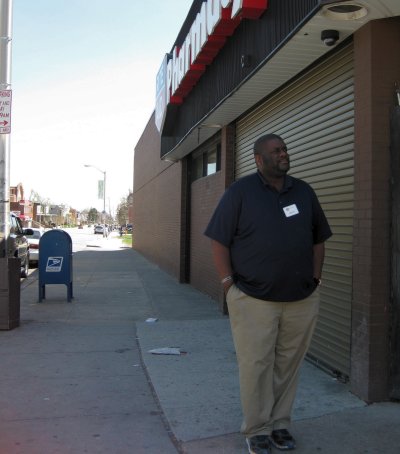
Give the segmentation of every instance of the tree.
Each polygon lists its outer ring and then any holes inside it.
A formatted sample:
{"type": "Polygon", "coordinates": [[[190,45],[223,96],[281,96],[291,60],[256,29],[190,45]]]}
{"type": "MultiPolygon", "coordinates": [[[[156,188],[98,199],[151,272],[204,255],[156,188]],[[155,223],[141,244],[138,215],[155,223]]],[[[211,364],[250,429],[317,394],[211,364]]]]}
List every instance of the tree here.
{"type": "Polygon", "coordinates": [[[31,190],[30,196],[29,200],[35,203],[39,203],[42,207],[46,207],[52,204],[49,198],[45,198],[40,195],[39,193],[34,190],[31,190]]]}
{"type": "Polygon", "coordinates": [[[124,198],[121,198],[120,202],[117,208],[117,212],[116,215],[119,225],[125,225],[127,224],[129,219],[128,214],[128,202],[126,197],[122,197],[124,198]]]}
{"type": "Polygon", "coordinates": [[[96,208],[91,208],[88,213],[88,214],[87,218],[89,223],[98,223],[99,213],[96,208]]]}

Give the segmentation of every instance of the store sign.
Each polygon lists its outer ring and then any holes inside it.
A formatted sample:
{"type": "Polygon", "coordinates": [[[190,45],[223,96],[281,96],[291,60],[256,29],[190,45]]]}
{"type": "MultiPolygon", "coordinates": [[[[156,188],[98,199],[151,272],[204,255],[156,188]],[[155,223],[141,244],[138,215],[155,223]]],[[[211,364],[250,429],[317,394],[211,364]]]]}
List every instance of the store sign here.
{"type": "Polygon", "coordinates": [[[160,132],[162,128],[167,104],[181,104],[185,96],[187,96],[210,64],[224,45],[228,37],[232,35],[242,19],[258,19],[268,6],[268,0],[207,0],[202,3],[201,9],[193,23],[190,30],[181,47],[175,47],[171,55],[166,56],[157,75],[156,90],[156,125],[160,132]]]}
{"type": "Polygon", "coordinates": [[[166,82],[167,76],[168,54],[164,58],[163,62],[157,75],[156,84],[156,99],[155,118],[155,122],[157,129],[161,132],[163,125],[165,117],[167,102],[167,89],[166,82]]]}

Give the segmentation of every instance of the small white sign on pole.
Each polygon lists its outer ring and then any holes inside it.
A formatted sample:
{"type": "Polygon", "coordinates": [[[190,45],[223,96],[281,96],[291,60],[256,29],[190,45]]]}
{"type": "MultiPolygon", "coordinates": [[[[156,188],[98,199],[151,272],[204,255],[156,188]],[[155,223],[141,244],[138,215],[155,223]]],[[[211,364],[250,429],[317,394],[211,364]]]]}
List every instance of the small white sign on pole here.
{"type": "Polygon", "coordinates": [[[11,120],[12,90],[0,90],[0,134],[11,134],[11,120]]]}

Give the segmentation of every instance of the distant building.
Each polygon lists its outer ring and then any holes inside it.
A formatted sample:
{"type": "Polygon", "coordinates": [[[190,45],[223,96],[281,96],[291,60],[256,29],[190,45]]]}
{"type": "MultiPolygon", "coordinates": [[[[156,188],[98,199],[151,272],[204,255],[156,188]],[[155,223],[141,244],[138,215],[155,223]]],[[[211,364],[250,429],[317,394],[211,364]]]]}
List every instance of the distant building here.
{"type": "Polygon", "coordinates": [[[33,204],[31,201],[24,199],[24,192],[23,187],[21,183],[16,186],[10,187],[10,211],[14,212],[23,222],[23,224],[27,226],[30,225],[33,219],[33,204]]]}

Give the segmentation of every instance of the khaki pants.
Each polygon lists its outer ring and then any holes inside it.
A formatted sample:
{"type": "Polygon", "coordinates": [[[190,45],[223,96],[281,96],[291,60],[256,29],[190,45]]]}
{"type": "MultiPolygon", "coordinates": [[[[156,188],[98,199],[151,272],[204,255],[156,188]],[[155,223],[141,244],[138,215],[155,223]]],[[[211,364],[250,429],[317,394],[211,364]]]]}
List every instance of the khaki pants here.
{"type": "Polygon", "coordinates": [[[273,430],[289,428],[291,411],[296,392],[299,370],[310,343],[317,319],[320,297],[318,288],[306,299],[294,302],[282,303],[261,300],[248,296],[233,284],[228,292],[227,297],[232,333],[238,361],[241,399],[244,419],[242,425],[241,432],[248,437],[256,435],[269,435],[273,430]]]}

